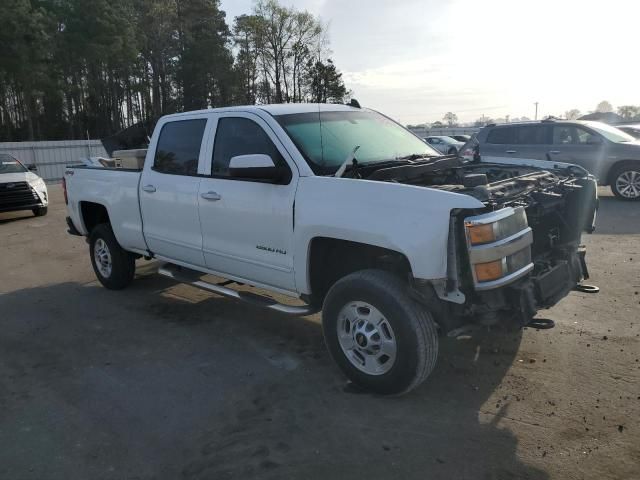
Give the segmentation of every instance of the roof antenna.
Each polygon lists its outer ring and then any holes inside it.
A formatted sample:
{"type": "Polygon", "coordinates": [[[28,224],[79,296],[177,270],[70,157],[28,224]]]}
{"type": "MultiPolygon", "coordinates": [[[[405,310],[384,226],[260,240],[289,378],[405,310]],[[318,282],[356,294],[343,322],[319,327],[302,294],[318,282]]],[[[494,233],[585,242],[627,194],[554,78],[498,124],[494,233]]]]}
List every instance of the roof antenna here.
{"type": "Polygon", "coordinates": [[[349,106],[360,109],[361,107],[360,103],[355,99],[352,98],[350,101],[349,106]]]}

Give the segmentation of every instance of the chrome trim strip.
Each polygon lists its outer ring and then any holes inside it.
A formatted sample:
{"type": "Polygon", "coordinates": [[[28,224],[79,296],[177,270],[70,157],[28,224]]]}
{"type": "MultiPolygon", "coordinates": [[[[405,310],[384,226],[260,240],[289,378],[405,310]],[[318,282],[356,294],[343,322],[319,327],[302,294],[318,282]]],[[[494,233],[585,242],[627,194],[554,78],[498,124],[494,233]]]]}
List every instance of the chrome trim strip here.
{"type": "Polygon", "coordinates": [[[469,248],[469,253],[470,261],[472,265],[498,260],[513,254],[527,247],[533,243],[533,236],[531,226],[511,236],[499,241],[493,243],[481,245],[469,248]]]}
{"type": "Polygon", "coordinates": [[[473,225],[481,225],[493,223],[508,217],[515,214],[516,210],[512,207],[507,207],[496,211],[483,214],[476,216],[468,217],[464,219],[465,224],[469,223],[473,225]]]}
{"type": "Polygon", "coordinates": [[[512,282],[524,276],[530,272],[534,267],[533,263],[531,263],[517,271],[508,275],[497,280],[491,281],[486,282],[476,283],[475,288],[476,290],[480,291],[492,289],[500,287],[512,282]]]}

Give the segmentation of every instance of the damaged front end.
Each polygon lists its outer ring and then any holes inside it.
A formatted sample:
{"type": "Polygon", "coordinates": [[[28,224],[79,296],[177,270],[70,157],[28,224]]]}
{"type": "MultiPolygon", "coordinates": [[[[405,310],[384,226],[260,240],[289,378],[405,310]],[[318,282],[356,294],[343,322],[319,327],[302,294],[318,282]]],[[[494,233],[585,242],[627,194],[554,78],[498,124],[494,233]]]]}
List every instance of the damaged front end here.
{"type": "Polygon", "coordinates": [[[465,210],[452,212],[449,236],[449,265],[446,282],[433,284],[441,308],[441,312],[435,312],[443,329],[448,331],[470,323],[489,325],[504,321],[521,326],[529,324],[538,310],[551,307],[589,276],[585,260],[585,248],[581,244],[582,231],[593,232],[597,202],[596,179],[580,169],[571,166],[555,170],[499,164],[481,164],[466,166],[452,174],[458,177],[457,182],[450,176],[439,185],[430,186],[475,196],[485,204],[485,209],[470,211],[465,210]]]}

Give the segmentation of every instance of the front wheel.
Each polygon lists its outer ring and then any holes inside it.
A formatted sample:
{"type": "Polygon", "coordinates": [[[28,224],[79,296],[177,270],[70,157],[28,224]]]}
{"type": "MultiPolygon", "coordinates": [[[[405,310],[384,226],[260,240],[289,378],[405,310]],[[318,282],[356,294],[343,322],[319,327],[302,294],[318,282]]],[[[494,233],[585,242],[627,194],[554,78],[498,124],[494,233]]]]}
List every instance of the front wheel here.
{"type": "Polygon", "coordinates": [[[322,318],[325,341],[331,355],[346,376],[357,386],[376,393],[387,394],[399,394],[408,392],[423,382],[434,368],[438,351],[437,328],[429,312],[419,305],[409,296],[406,284],[393,274],[378,270],[364,270],[348,275],[340,280],[330,289],[324,302],[322,318]]]}
{"type": "Polygon", "coordinates": [[[458,153],[456,149],[452,147],[448,151],[448,155],[457,155],[457,153],[458,153]]]}
{"type": "Polygon", "coordinates": [[[611,187],[614,194],[618,197],[625,200],[640,200],[640,163],[628,163],[617,167],[611,176],[612,180],[611,187]]]}
{"type": "Polygon", "coordinates": [[[32,209],[33,214],[37,217],[44,216],[48,213],[48,207],[37,207],[32,209]]]}
{"type": "Polygon", "coordinates": [[[109,289],[118,290],[125,288],[132,282],[135,272],[135,257],[120,246],[109,224],[100,224],[93,229],[89,237],[91,262],[95,273],[98,279],[102,285],[109,289]]]}

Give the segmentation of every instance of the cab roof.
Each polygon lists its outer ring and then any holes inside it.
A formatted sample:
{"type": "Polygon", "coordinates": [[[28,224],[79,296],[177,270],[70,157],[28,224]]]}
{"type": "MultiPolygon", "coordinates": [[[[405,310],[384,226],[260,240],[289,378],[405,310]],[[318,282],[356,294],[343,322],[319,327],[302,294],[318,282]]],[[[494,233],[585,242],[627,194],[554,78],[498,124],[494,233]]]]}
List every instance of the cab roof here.
{"type": "Polygon", "coordinates": [[[346,105],[340,104],[295,103],[287,103],[283,104],[276,104],[256,105],[236,106],[207,109],[170,114],[165,116],[165,118],[172,118],[196,114],[221,112],[252,112],[263,111],[275,116],[279,115],[305,113],[343,111],[362,111],[362,109],[346,105]]]}

